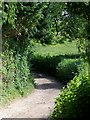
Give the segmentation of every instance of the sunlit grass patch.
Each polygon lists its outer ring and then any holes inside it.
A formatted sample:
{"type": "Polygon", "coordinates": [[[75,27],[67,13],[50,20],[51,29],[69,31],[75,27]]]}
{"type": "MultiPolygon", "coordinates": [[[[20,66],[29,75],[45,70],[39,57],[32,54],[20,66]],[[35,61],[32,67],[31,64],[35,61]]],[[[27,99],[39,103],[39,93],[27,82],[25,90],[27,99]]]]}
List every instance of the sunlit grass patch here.
{"type": "Polygon", "coordinates": [[[53,56],[61,55],[74,54],[78,54],[78,49],[76,43],[76,41],[72,41],[74,42],[66,42],[63,44],[49,45],[44,45],[36,44],[34,48],[33,47],[34,51],[34,55],[38,55],[36,54],[43,56],[43,55],[48,56],[48,55],[53,56]]]}

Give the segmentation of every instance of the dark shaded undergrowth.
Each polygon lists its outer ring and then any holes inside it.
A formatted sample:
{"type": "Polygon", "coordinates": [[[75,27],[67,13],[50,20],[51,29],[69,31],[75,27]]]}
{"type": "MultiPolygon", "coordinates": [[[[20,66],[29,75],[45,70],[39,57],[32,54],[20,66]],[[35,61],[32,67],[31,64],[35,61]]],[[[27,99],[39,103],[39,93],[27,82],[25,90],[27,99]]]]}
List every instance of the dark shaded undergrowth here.
{"type": "Polygon", "coordinates": [[[56,76],[59,80],[64,82],[67,81],[68,81],[73,78],[78,71],[78,67],[80,64],[81,63],[80,56],[79,54],[73,55],[69,54],[71,55],[62,55],[54,56],[46,55],[48,56],[35,55],[37,56],[33,55],[31,60],[32,68],[36,69],[37,70],[41,70],[41,71],[46,73],[49,74],[56,76]]]}

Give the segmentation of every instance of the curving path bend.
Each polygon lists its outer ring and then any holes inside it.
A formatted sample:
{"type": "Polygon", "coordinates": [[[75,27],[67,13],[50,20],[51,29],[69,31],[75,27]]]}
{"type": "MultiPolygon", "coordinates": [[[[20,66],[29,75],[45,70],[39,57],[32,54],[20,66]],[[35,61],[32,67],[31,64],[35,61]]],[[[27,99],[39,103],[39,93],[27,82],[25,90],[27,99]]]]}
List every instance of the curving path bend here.
{"type": "Polygon", "coordinates": [[[54,107],[55,98],[59,95],[60,89],[62,89],[63,85],[62,83],[58,83],[55,79],[55,78],[47,76],[43,74],[39,73],[35,73],[34,75],[36,84],[36,88],[35,89],[31,94],[26,97],[22,98],[11,103],[7,106],[3,108],[0,109],[0,119],[3,118],[48,118],[48,117],[53,109],[54,107]]]}

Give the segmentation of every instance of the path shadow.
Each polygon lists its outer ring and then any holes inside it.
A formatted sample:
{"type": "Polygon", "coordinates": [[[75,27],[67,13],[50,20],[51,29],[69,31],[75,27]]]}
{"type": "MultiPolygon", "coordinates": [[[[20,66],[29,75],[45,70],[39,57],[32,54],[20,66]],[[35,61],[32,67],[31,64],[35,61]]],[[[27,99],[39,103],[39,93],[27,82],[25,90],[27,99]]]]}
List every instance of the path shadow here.
{"type": "Polygon", "coordinates": [[[36,72],[34,73],[34,77],[37,82],[36,84],[36,89],[46,90],[46,89],[62,89],[63,86],[65,85],[62,83],[58,81],[57,80],[55,77],[52,76],[50,76],[46,74],[44,74],[39,72],[36,72]],[[46,80],[44,81],[44,80],[46,80]],[[47,81],[45,82],[45,81],[47,81]]]}
{"type": "Polygon", "coordinates": [[[59,85],[61,84],[52,83],[48,83],[46,84],[42,84],[38,85],[37,83],[36,88],[36,89],[40,89],[44,90],[49,89],[60,89],[64,86],[59,85]]]}

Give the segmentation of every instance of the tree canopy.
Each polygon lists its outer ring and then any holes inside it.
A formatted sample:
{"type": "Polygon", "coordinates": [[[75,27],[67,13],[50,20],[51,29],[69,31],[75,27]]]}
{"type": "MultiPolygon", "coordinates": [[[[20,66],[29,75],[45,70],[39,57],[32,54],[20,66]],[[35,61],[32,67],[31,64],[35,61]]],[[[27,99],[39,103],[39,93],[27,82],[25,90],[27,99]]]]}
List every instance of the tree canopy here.
{"type": "Polygon", "coordinates": [[[2,13],[3,29],[3,37],[10,37],[16,39],[18,42],[18,40],[23,38],[24,40],[24,41],[28,38],[36,39],[36,40],[41,42],[42,43],[51,43],[51,42],[55,37],[58,42],[58,37],[60,42],[66,39],[67,38],[71,40],[72,41],[73,39],[80,38],[80,43],[82,46],[84,39],[86,43],[84,47],[84,50],[87,57],[88,62],[90,65],[90,55],[89,57],[90,51],[90,29],[89,31],[90,25],[90,2],[62,2],[57,3],[51,2],[13,2],[5,2],[1,5],[3,5],[2,13]],[[11,32],[12,30],[12,34],[10,34],[11,32]]]}

